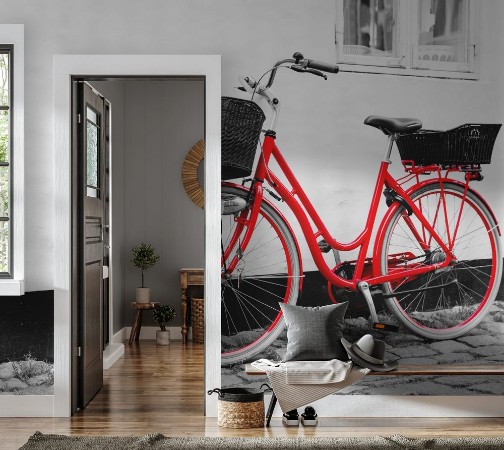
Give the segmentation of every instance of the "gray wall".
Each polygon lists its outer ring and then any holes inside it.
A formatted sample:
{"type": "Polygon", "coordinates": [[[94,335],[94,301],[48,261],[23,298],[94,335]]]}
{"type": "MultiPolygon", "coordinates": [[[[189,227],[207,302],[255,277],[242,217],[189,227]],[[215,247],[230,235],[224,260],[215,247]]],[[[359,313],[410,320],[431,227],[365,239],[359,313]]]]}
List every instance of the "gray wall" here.
{"type": "MultiPolygon", "coordinates": [[[[152,299],[175,307],[178,316],[172,325],[180,325],[180,280],[178,270],[183,267],[204,267],[204,211],[191,202],[182,186],[181,169],[184,158],[193,145],[204,137],[204,80],[170,80],[166,81],[108,81],[91,83],[112,102],[112,221],[114,333],[131,324],[133,313],[130,304],[135,298],[135,288],[140,285],[140,271],[130,263],[132,247],[142,242],[151,243],[162,258],[155,267],[146,272],[145,285],[151,288],[152,299]]],[[[144,325],[155,324],[150,314],[145,314],[144,325]]]]}

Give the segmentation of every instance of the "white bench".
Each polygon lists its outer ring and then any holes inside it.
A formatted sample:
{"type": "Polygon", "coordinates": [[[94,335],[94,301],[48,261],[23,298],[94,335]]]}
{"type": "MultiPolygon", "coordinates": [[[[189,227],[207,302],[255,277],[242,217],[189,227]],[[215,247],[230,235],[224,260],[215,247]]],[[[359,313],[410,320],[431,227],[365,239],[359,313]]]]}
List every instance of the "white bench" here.
{"type": "MultiPolygon", "coordinates": [[[[469,376],[482,375],[489,376],[504,375],[504,364],[476,364],[472,365],[456,364],[420,365],[409,364],[403,365],[399,364],[398,368],[394,370],[386,372],[376,372],[372,371],[366,376],[410,376],[414,375],[435,376],[441,376],[445,375],[454,376],[469,376]]],[[[269,426],[273,412],[277,402],[276,396],[273,392],[266,416],[267,420],[266,426],[269,426]]],[[[250,364],[245,364],[245,373],[248,375],[267,375],[264,371],[257,369],[250,364]]]]}

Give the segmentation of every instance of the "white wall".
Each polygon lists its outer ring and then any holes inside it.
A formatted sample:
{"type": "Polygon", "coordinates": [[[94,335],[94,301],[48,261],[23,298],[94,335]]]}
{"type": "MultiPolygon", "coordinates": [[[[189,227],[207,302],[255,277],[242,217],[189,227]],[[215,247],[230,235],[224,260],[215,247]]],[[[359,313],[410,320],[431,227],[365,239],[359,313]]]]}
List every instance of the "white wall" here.
{"type": "MultiPolygon", "coordinates": [[[[54,189],[53,118],[53,54],[222,54],[223,95],[235,95],[236,75],[244,73],[259,77],[275,59],[287,57],[297,50],[314,59],[334,61],[335,0],[183,0],[135,2],[131,0],[84,0],[78,3],[59,0],[0,0],[1,21],[5,23],[23,23],[25,27],[25,45],[26,263],[26,291],[53,289],[53,206],[56,193],[54,189]]],[[[380,133],[361,124],[368,114],[399,116],[418,116],[429,128],[447,128],[467,121],[504,122],[502,78],[504,74],[502,58],[504,3],[498,0],[477,0],[481,16],[481,44],[478,48],[482,78],[477,82],[347,73],[331,77],[328,81],[284,71],[278,75],[276,90],[284,105],[280,119],[278,145],[285,150],[290,163],[324,217],[342,240],[353,238],[363,220],[374,182],[373,169],[382,155],[382,145],[374,145],[380,133]],[[324,155],[323,162],[317,162],[316,154],[324,155]]],[[[504,164],[504,155],[500,149],[504,140],[502,133],[498,140],[493,164],[485,169],[486,180],[476,186],[491,200],[498,218],[504,217],[502,169],[504,164]]]]}
{"type": "MultiPolygon", "coordinates": [[[[123,0],[69,2],[64,0],[33,1],[29,0],[0,0],[3,23],[25,23],[26,238],[26,291],[53,289],[53,195],[52,58],[52,54],[222,54],[223,95],[235,95],[236,76],[241,73],[260,76],[274,60],[291,55],[296,49],[315,59],[334,61],[335,0],[183,0],[138,2],[123,0]]],[[[328,222],[342,240],[353,238],[363,220],[374,181],[374,168],[382,155],[380,133],[361,124],[368,114],[399,116],[418,116],[428,128],[445,128],[468,121],[500,122],[504,120],[502,79],[504,70],[501,55],[503,3],[497,0],[479,0],[478,5],[481,15],[481,79],[475,82],[347,73],[331,77],[328,81],[284,71],[278,75],[276,90],[284,104],[280,119],[278,145],[285,149],[294,169],[328,222]],[[324,183],[310,183],[314,175],[324,183]],[[317,161],[314,155],[324,155],[323,163],[317,161]]],[[[491,199],[498,217],[504,217],[504,206],[499,194],[504,186],[500,175],[504,162],[504,154],[497,149],[493,164],[485,169],[486,180],[476,187],[491,199]]],[[[504,138],[502,132],[496,145],[501,148],[504,138]]]]}

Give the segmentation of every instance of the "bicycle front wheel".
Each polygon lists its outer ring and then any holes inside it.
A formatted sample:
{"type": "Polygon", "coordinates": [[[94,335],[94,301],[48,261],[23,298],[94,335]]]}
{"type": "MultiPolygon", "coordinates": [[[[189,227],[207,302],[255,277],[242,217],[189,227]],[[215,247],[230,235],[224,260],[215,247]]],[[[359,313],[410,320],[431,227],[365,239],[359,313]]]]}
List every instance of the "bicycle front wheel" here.
{"type": "MultiPolygon", "coordinates": [[[[222,256],[221,313],[221,363],[225,365],[250,361],[254,356],[268,348],[279,336],[284,327],[284,322],[281,315],[280,303],[297,303],[301,281],[301,272],[297,245],[288,225],[273,206],[264,200],[261,205],[258,218],[254,227],[252,236],[246,248],[241,248],[244,236],[249,227],[250,205],[233,214],[223,214],[221,222],[222,256]]],[[[249,191],[229,186],[222,186],[222,195],[237,196],[246,201],[249,191]]]]}
{"type": "MultiPolygon", "coordinates": [[[[470,190],[464,195],[464,186],[448,182],[440,184],[436,182],[420,188],[410,196],[448,248],[452,248],[453,262],[445,268],[415,276],[406,276],[401,280],[383,284],[385,294],[395,293],[394,297],[386,298],[384,303],[401,324],[414,333],[429,339],[441,340],[457,338],[467,333],[481,321],[490,309],[499,289],[502,269],[502,259],[497,225],[492,215],[480,197],[470,190]]],[[[380,261],[382,274],[440,263],[446,259],[446,255],[414,215],[408,216],[404,206],[398,205],[386,225],[382,240],[380,261]]]]}

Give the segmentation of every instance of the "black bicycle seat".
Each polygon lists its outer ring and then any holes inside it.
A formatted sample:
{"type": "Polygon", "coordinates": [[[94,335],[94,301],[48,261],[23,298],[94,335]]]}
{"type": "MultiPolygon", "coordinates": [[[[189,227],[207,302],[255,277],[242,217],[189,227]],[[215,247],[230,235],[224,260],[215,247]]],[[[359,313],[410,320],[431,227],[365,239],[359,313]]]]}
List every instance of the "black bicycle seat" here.
{"type": "Polygon", "coordinates": [[[422,128],[422,124],[420,120],[411,118],[391,118],[379,116],[370,116],[365,119],[364,124],[372,126],[381,130],[384,134],[389,135],[397,133],[401,134],[405,134],[412,133],[422,128]]]}

